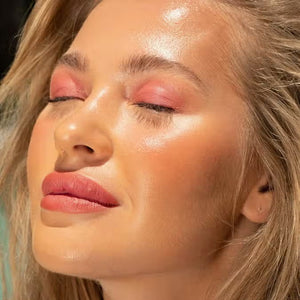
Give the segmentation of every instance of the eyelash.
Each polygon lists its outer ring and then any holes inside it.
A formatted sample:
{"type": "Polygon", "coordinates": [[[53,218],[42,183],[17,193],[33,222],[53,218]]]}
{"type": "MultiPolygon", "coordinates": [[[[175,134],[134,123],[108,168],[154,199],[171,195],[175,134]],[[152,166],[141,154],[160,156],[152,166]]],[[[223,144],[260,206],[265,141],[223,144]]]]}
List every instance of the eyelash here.
{"type": "Polygon", "coordinates": [[[175,109],[168,107],[160,105],[150,103],[142,102],[139,102],[135,103],[130,103],[137,108],[134,112],[139,122],[144,122],[145,124],[156,128],[164,126],[168,126],[172,120],[173,114],[175,113],[175,109]]]}
{"type": "Polygon", "coordinates": [[[69,96],[63,96],[59,97],[56,97],[52,99],[50,97],[47,101],[47,102],[52,103],[60,102],[68,100],[76,99],[83,100],[83,99],[75,97],[69,96]]]}
{"type": "MultiPolygon", "coordinates": [[[[171,122],[173,115],[175,111],[173,108],[155,104],[143,102],[130,103],[137,108],[139,108],[135,111],[135,115],[140,122],[144,122],[148,125],[155,127],[160,127],[163,125],[167,126],[171,122]],[[143,112],[139,111],[143,108],[143,112]],[[145,111],[146,108],[146,113],[145,111]]],[[[62,96],[60,97],[56,97],[52,99],[50,98],[46,101],[49,103],[55,103],[64,101],[77,99],[82,100],[84,99],[70,96],[62,96]]]]}

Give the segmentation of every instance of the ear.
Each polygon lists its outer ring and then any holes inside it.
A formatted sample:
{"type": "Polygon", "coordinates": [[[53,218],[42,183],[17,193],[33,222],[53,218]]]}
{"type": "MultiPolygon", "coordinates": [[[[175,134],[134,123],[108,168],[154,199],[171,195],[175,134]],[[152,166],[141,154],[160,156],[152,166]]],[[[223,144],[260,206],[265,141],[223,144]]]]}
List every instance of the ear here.
{"type": "Polygon", "coordinates": [[[265,223],[269,216],[273,200],[273,189],[271,184],[268,180],[266,176],[262,176],[260,180],[254,185],[247,197],[243,205],[241,213],[250,221],[254,223],[265,223]]]}

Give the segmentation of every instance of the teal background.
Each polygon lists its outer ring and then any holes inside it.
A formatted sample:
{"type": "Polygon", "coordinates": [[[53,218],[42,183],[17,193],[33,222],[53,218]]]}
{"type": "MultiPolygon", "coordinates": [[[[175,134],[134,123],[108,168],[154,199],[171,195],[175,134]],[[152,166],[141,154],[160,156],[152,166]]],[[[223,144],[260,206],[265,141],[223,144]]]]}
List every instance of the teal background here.
{"type": "MultiPolygon", "coordinates": [[[[10,276],[7,261],[8,263],[8,235],[7,224],[5,216],[3,210],[3,209],[0,205],[0,249],[4,251],[3,255],[5,264],[5,268],[4,273],[7,280],[8,282],[9,276],[10,276]]],[[[3,300],[2,285],[2,272],[0,272],[0,300],[3,300]]],[[[11,291],[11,286],[6,287],[7,292],[8,291],[11,291]]]]}

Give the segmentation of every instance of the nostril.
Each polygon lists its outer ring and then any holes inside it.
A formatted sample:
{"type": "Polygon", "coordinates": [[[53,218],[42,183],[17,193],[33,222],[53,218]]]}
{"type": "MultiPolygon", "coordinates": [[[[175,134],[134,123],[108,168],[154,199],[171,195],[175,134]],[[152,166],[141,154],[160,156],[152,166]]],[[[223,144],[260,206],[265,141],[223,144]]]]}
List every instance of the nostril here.
{"type": "Polygon", "coordinates": [[[84,145],[75,145],[74,148],[75,150],[79,149],[80,150],[81,149],[86,150],[90,153],[94,153],[94,151],[91,147],[84,145]]]}
{"type": "Polygon", "coordinates": [[[89,153],[93,153],[95,151],[93,149],[87,146],[86,147],[89,153]]]}

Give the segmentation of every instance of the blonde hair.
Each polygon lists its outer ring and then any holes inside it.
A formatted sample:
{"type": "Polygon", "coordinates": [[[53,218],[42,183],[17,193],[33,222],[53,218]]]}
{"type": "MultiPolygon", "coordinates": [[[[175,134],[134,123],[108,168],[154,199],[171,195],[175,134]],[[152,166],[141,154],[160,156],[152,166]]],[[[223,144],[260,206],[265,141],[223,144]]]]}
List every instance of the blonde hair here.
{"type": "MultiPolygon", "coordinates": [[[[244,158],[245,163],[251,161],[250,155],[257,157],[262,168],[271,178],[274,201],[269,220],[252,236],[245,240],[244,250],[237,259],[235,270],[220,293],[219,299],[226,300],[295,300],[300,298],[300,215],[300,107],[300,4],[298,0],[259,0],[220,0],[230,15],[231,25],[235,24],[233,34],[237,44],[231,60],[235,82],[249,108],[249,131],[251,135],[247,146],[250,150],[245,152],[250,157],[244,158]]],[[[48,93],[50,75],[56,61],[68,48],[89,13],[96,4],[94,0],[62,0],[58,1],[46,0],[38,0],[24,28],[15,60],[10,70],[2,82],[0,93],[0,121],[1,129],[7,132],[4,145],[0,150],[0,184],[1,198],[4,202],[10,226],[10,263],[13,287],[13,299],[94,300],[102,299],[102,288],[95,281],[52,273],[40,267],[32,256],[29,205],[26,175],[26,156],[31,133],[35,120],[45,105],[43,100],[48,93]]],[[[238,191],[247,178],[241,176],[238,191]]]]}

